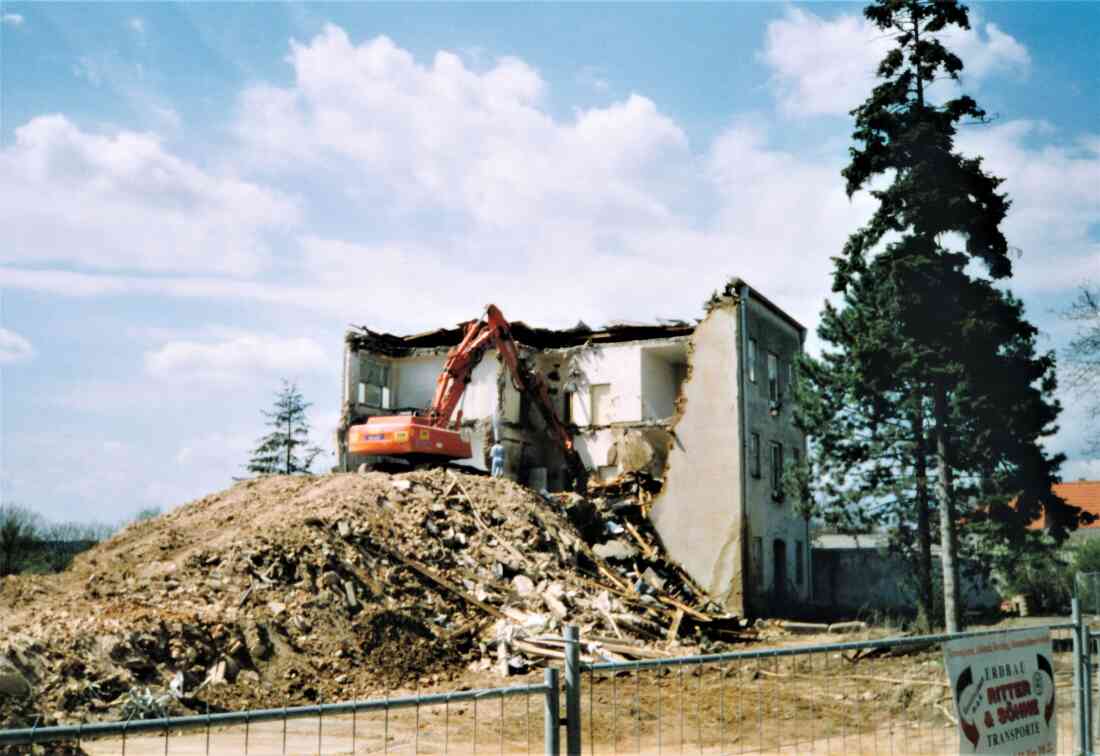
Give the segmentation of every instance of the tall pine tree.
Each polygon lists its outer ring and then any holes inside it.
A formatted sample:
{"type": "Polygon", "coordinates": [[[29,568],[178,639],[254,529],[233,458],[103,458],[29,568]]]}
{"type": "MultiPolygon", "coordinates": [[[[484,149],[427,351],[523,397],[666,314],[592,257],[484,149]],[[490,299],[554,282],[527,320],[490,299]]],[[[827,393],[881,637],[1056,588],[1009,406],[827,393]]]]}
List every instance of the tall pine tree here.
{"type": "Polygon", "coordinates": [[[272,431],[259,440],[247,466],[248,471],[259,474],[311,474],[312,465],[323,450],[309,442],[309,426],[305,411],[312,405],[305,401],[295,384],[284,380],[282,388],[276,396],[273,411],[263,411],[272,431]]]}
{"type": "Polygon", "coordinates": [[[826,308],[819,333],[828,345],[822,360],[806,365],[811,394],[800,414],[805,428],[815,437],[825,496],[850,521],[853,509],[889,527],[916,555],[921,608],[931,611],[931,528],[939,519],[945,622],[949,633],[961,629],[957,528],[964,521],[972,534],[1022,542],[1026,525],[1044,512],[1063,530],[1077,525],[1078,512],[1050,493],[1062,458],[1045,456],[1038,441],[1054,432],[1059,406],[1047,398],[1054,387],[1054,357],[1034,352],[1035,329],[1024,319],[1021,304],[996,284],[1012,275],[1008,245],[1000,227],[1010,205],[998,188],[1002,180],[983,171],[981,158],[966,158],[954,150],[955,129],[965,119],[983,122],[986,114],[965,94],[939,103],[928,90],[940,78],[957,81],[964,65],[936,36],[950,25],[969,29],[967,8],[954,0],[879,0],[865,9],[865,17],[896,41],[878,68],[879,84],[856,110],[850,163],[843,172],[849,196],[870,186],[879,205],[869,223],[852,234],[835,264],[833,291],[841,296],[842,309],[826,308]]]}

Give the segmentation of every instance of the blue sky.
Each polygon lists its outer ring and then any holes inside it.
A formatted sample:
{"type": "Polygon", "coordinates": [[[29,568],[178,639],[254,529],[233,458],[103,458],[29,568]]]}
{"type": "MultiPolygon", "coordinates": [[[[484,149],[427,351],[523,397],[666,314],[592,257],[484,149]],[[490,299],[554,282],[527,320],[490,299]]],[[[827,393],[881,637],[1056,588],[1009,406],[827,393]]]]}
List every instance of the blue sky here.
{"type": "MultiPolygon", "coordinates": [[[[341,336],[349,322],[405,333],[467,319],[492,300],[511,318],[552,326],[699,315],[706,296],[732,274],[743,276],[812,328],[829,287],[830,258],[870,210],[866,196],[846,200],[841,179],[853,106],[865,96],[885,41],[862,21],[856,4],[415,4],[29,3],[0,3],[0,229],[3,497],[57,519],[116,520],[146,506],[168,508],[222,487],[241,472],[249,446],[262,432],[260,413],[284,376],[298,381],[313,406],[314,433],[328,444],[338,415],[341,336]]],[[[972,30],[948,40],[968,65],[963,84],[996,119],[961,133],[960,148],[984,155],[1015,201],[1006,231],[1022,252],[1012,287],[1024,299],[1048,349],[1062,349],[1073,331],[1056,315],[1082,280],[1100,280],[1100,66],[1092,36],[1100,25],[1100,4],[1004,2],[972,5],[972,30]]],[[[1067,394],[1061,432],[1051,446],[1070,455],[1064,477],[1100,477],[1100,461],[1082,454],[1087,426],[1067,394]]]]}

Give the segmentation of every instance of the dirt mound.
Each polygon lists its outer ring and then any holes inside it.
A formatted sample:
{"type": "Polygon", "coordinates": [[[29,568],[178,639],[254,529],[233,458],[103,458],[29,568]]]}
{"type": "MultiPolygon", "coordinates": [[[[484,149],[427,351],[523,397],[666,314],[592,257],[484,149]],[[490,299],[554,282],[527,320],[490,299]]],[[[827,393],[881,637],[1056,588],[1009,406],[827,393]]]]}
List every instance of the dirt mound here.
{"type": "Polygon", "coordinates": [[[614,521],[604,500],[565,496],[547,499],[507,480],[436,470],[391,476],[380,473],[254,479],[189,504],[165,516],[131,526],[81,557],[62,575],[7,578],[0,583],[0,671],[11,683],[9,692],[0,689],[0,727],[25,723],[32,712],[46,722],[293,704],[371,696],[399,686],[436,686],[469,669],[515,673],[560,654],[560,624],[581,624],[585,637],[599,641],[585,652],[600,658],[629,658],[666,652],[643,648],[647,640],[732,636],[739,624],[710,605],[639,527],[619,507],[614,521]]]}

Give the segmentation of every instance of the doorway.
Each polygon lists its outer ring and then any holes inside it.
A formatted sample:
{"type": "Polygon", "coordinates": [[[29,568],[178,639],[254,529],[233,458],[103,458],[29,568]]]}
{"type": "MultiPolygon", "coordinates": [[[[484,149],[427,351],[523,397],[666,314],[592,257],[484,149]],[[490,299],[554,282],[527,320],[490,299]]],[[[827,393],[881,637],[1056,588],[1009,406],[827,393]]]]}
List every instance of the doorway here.
{"type": "Polygon", "coordinates": [[[776,601],[781,603],[785,598],[785,592],[787,581],[787,569],[786,546],[785,542],[780,539],[776,539],[773,543],[773,594],[776,601]]]}

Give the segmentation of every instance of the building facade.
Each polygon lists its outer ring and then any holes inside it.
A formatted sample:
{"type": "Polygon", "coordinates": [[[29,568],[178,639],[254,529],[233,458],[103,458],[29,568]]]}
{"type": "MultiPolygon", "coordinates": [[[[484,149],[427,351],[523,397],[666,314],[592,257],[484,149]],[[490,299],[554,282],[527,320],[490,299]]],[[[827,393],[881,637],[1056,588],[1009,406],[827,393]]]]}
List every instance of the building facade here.
{"type": "MultiPolygon", "coordinates": [[[[650,325],[619,323],[595,330],[582,326],[565,330],[537,329],[518,322],[511,325],[523,359],[547,378],[556,414],[572,429],[576,449],[593,479],[607,481],[625,472],[643,472],[664,483],[652,502],[650,517],[667,550],[711,596],[742,616],[783,613],[786,607],[808,601],[812,584],[808,524],[795,501],[782,493],[783,471],[805,454],[805,441],[792,422],[791,392],[795,361],[803,346],[806,329],[740,279],[733,280],[707,304],[705,316],[696,323],[668,322],[650,325]]],[[[461,327],[408,336],[381,334],[359,327],[346,336],[342,420],[338,441],[340,469],[349,471],[368,461],[346,451],[346,429],[372,415],[422,410],[430,404],[448,350],[462,339],[461,327]]],[[[491,349],[475,370],[462,403],[462,428],[472,442],[473,457],[460,463],[487,471],[489,448],[497,437],[506,449],[505,475],[537,490],[562,490],[570,484],[564,459],[525,396],[515,390],[505,368],[491,349]]]]}

